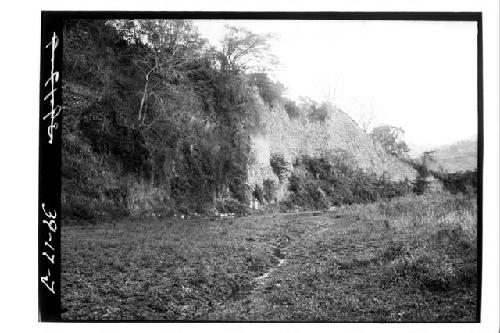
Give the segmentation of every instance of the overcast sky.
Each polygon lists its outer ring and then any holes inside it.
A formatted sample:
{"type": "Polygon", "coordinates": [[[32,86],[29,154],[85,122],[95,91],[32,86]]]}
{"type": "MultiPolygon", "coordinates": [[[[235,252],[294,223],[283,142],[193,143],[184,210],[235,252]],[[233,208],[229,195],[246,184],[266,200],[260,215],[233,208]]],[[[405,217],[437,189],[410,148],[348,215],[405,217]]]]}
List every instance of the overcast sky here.
{"type": "Polygon", "coordinates": [[[246,27],[256,33],[274,33],[279,37],[272,42],[272,50],[282,64],[273,75],[287,87],[290,97],[307,96],[319,101],[329,98],[345,111],[355,117],[361,113],[374,113],[377,124],[388,124],[401,127],[406,131],[406,142],[422,145],[442,145],[473,136],[477,133],[477,67],[476,42],[477,30],[475,22],[376,21],[274,21],[256,20],[252,21],[200,20],[195,22],[203,36],[215,45],[220,45],[226,24],[246,27]]]}

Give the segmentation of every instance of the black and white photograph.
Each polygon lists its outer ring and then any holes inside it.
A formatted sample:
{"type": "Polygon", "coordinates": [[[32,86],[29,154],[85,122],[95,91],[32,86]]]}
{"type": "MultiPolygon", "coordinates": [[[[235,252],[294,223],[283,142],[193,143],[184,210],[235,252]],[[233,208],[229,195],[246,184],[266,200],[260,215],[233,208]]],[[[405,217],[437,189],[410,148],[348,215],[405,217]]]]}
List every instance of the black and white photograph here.
{"type": "Polygon", "coordinates": [[[37,268],[38,322],[92,323],[217,323],[227,327],[227,323],[327,323],[331,324],[392,323],[401,328],[438,323],[477,325],[491,322],[492,296],[491,261],[491,213],[483,211],[484,187],[491,189],[491,155],[491,84],[483,85],[491,81],[491,57],[483,54],[483,29],[492,22],[479,11],[213,11],[41,11],[38,141],[38,231],[37,268]]]}
{"type": "Polygon", "coordinates": [[[61,318],[67,320],[295,321],[362,322],[474,322],[478,315],[477,190],[478,186],[477,21],[312,20],[114,19],[66,19],[63,26],[62,71],[62,127],[61,178],[61,318]]]}

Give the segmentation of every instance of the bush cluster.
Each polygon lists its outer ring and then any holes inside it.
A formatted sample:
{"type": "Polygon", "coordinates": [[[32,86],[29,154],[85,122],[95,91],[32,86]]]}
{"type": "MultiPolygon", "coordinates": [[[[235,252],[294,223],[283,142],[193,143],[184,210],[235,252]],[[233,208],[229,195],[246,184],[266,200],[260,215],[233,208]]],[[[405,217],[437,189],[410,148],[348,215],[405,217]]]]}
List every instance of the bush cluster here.
{"type": "Polygon", "coordinates": [[[302,112],[298,105],[297,105],[295,101],[289,100],[287,100],[284,104],[285,111],[286,111],[290,119],[294,119],[299,118],[302,114],[302,112]]]}
{"type": "Polygon", "coordinates": [[[418,195],[422,195],[427,191],[431,184],[431,180],[430,182],[427,177],[424,177],[419,174],[413,183],[413,192],[418,195]]]}
{"type": "Polygon", "coordinates": [[[290,196],[284,203],[285,208],[289,209],[296,206],[315,209],[325,209],[331,206],[338,206],[346,204],[375,202],[380,199],[397,197],[409,193],[412,189],[409,181],[392,182],[386,177],[366,172],[356,167],[345,153],[344,153],[322,157],[302,156],[295,164],[295,170],[289,178],[289,186],[290,196]]]}
{"type": "Polygon", "coordinates": [[[275,181],[274,181],[270,179],[265,179],[263,183],[263,196],[265,200],[269,203],[275,202],[277,199],[276,195],[277,193],[278,187],[275,181]]]}
{"type": "Polygon", "coordinates": [[[433,175],[443,183],[444,188],[448,191],[453,194],[461,193],[470,194],[477,194],[478,182],[478,173],[477,169],[473,171],[466,171],[449,173],[437,172],[433,172],[433,175]]]}
{"type": "Polygon", "coordinates": [[[413,183],[413,192],[416,194],[421,195],[425,193],[430,186],[431,182],[429,181],[429,177],[433,177],[441,182],[445,190],[453,194],[463,193],[471,195],[473,194],[477,194],[479,175],[477,169],[473,170],[454,172],[437,171],[430,169],[425,159],[421,160],[405,160],[405,162],[412,166],[416,170],[418,174],[416,179],[413,183]]]}
{"type": "Polygon", "coordinates": [[[270,160],[270,164],[273,171],[280,180],[282,180],[284,176],[285,173],[288,169],[287,163],[282,155],[272,154],[270,160]]]}
{"type": "Polygon", "coordinates": [[[266,73],[253,73],[249,75],[249,83],[257,88],[261,97],[264,102],[270,106],[283,100],[282,94],[285,89],[281,83],[273,82],[266,73]]]}
{"type": "Polygon", "coordinates": [[[242,216],[247,214],[248,210],[247,206],[242,203],[238,200],[233,198],[227,197],[229,198],[225,198],[216,200],[216,209],[218,213],[234,213],[235,215],[242,216]]]}

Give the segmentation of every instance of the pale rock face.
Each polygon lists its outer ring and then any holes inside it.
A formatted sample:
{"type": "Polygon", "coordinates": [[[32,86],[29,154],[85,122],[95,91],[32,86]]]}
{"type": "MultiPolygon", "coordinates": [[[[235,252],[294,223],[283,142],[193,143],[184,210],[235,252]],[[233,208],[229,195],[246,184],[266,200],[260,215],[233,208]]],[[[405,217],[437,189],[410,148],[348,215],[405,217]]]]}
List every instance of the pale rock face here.
{"type": "Polygon", "coordinates": [[[264,180],[269,179],[273,181],[277,184],[279,183],[279,179],[274,173],[270,165],[270,155],[271,157],[269,139],[264,135],[255,135],[251,137],[252,148],[251,146],[251,162],[248,166],[247,182],[253,192],[256,185],[263,187],[264,180]]]}
{"type": "MultiPolygon", "coordinates": [[[[282,155],[291,167],[293,159],[301,155],[319,156],[325,152],[334,152],[340,149],[348,152],[352,155],[357,166],[366,171],[381,175],[385,173],[390,180],[397,181],[406,179],[414,180],[417,174],[415,170],[394,157],[386,153],[378,142],[374,142],[371,137],[360,128],[349,116],[339,109],[332,110],[330,118],[325,123],[315,122],[309,122],[289,118],[282,105],[277,105],[270,109],[263,105],[261,110],[264,126],[262,133],[251,136],[252,147],[251,152],[253,159],[248,168],[248,183],[253,189],[256,184],[262,187],[264,179],[270,179],[278,183],[278,178],[273,172],[269,162],[271,155],[276,154],[282,155]]],[[[287,195],[287,184],[286,178],[279,184],[278,195],[278,201],[287,195]]]]}
{"type": "Polygon", "coordinates": [[[265,135],[253,135],[251,139],[252,148],[251,149],[253,156],[252,156],[256,164],[263,165],[269,165],[270,157],[271,156],[269,138],[265,135]]]}

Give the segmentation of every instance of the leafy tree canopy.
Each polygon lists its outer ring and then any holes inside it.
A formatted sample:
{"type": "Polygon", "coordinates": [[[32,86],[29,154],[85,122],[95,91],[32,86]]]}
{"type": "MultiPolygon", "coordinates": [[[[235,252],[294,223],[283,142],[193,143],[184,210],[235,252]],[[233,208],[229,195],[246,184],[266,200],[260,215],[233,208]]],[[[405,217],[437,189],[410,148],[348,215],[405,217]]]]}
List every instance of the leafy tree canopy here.
{"type": "Polygon", "coordinates": [[[263,71],[270,66],[276,64],[276,58],[270,52],[270,40],[275,37],[271,34],[256,34],[245,28],[232,26],[226,26],[227,31],[225,37],[222,42],[222,52],[220,56],[221,69],[238,72],[245,71],[252,68],[258,71],[263,71]]]}
{"type": "Polygon", "coordinates": [[[404,131],[402,128],[388,125],[383,125],[374,128],[371,133],[371,136],[376,140],[380,142],[387,153],[398,157],[402,157],[410,151],[406,143],[403,141],[404,131]]]}

